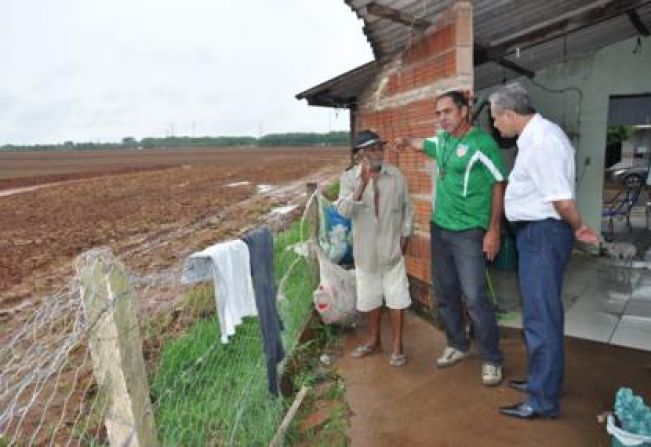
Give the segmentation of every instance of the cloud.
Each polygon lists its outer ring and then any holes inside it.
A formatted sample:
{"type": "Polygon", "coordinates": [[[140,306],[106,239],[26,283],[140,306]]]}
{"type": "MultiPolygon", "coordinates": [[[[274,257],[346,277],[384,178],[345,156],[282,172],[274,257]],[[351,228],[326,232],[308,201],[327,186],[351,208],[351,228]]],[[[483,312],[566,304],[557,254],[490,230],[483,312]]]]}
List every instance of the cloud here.
{"type": "Polygon", "coordinates": [[[90,2],[82,0],[31,0],[4,0],[0,26],[10,38],[0,40],[0,58],[3,62],[0,80],[0,144],[44,143],[66,141],[116,141],[129,134],[138,138],[169,134],[202,135],[249,134],[289,131],[325,131],[349,127],[347,114],[310,106],[295,99],[294,94],[372,59],[371,51],[361,29],[362,25],[342,0],[251,0],[244,2],[221,0],[113,0],[109,2],[90,2]]]}

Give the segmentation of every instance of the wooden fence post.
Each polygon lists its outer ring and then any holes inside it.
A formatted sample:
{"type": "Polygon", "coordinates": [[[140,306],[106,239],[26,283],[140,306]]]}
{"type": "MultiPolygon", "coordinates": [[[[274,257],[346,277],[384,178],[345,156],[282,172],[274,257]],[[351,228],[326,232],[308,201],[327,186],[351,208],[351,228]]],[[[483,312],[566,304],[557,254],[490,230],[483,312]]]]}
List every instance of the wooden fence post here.
{"type": "Polygon", "coordinates": [[[90,347],[96,381],[108,399],[104,420],[111,447],[154,447],[158,445],[139,331],[137,317],[130,284],[120,262],[116,259],[108,248],[98,248],[83,253],[77,258],[76,266],[85,317],[90,329],[90,347]]]}

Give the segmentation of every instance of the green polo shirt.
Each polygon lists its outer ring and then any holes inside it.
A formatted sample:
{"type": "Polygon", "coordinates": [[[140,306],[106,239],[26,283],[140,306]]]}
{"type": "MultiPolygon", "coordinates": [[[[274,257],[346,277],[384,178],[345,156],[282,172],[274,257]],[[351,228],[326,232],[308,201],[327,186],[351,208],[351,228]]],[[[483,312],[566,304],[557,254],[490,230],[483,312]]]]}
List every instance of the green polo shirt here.
{"type": "Polygon", "coordinates": [[[458,231],[479,228],[487,229],[490,222],[492,187],[495,182],[505,181],[506,175],[505,164],[498,145],[492,137],[482,130],[472,127],[467,134],[460,138],[455,137],[445,132],[440,132],[434,137],[425,139],[423,149],[426,154],[437,161],[437,174],[436,187],[432,205],[432,221],[443,228],[454,231],[458,231]]]}

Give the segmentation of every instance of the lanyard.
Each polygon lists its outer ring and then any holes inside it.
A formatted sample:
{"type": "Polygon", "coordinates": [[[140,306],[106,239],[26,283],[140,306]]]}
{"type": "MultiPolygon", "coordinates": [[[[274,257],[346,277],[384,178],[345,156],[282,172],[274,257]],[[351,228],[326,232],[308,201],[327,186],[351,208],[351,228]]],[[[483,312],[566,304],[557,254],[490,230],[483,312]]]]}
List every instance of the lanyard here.
{"type": "Polygon", "coordinates": [[[470,132],[470,127],[465,134],[459,139],[454,148],[450,148],[450,136],[451,135],[447,134],[441,149],[441,157],[439,165],[439,172],[442,179],[445,179],[447,172],[447,168],[450,161],[450,158],[459,146],[459,145],[463,144],[467,136],[470,132]]]}
{"type": "Polygon", "coordinates": [[[449,135],[445,140],[444,144],[442,147],[442,151],[440,163],[440,171],[439,169],[440,174],[443,179],[445,178],[447,172],[447,168],[451,154],[454,151],[450,149],[449,144],[449,135]]]}

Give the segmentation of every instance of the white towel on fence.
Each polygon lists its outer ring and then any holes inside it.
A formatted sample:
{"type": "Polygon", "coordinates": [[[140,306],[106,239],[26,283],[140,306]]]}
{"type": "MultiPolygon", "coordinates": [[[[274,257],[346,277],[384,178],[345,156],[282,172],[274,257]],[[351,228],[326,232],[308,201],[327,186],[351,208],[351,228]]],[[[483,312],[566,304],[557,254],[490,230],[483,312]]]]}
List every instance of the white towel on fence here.
{"type": "Polygon", "coordinates": [[[242,317],[257,315],[257,311],[252,284],[248,247],[242,240],[233,240],[216,244],[201,251],[192,254],[185,261],[181,280],[183,284],[188,284],[206,280],[212,278],[214,283],[215,299],[221,332],[221,343],[228,343],[228,337],[235,334],[235,329],[242,321],[242,317]]]}

